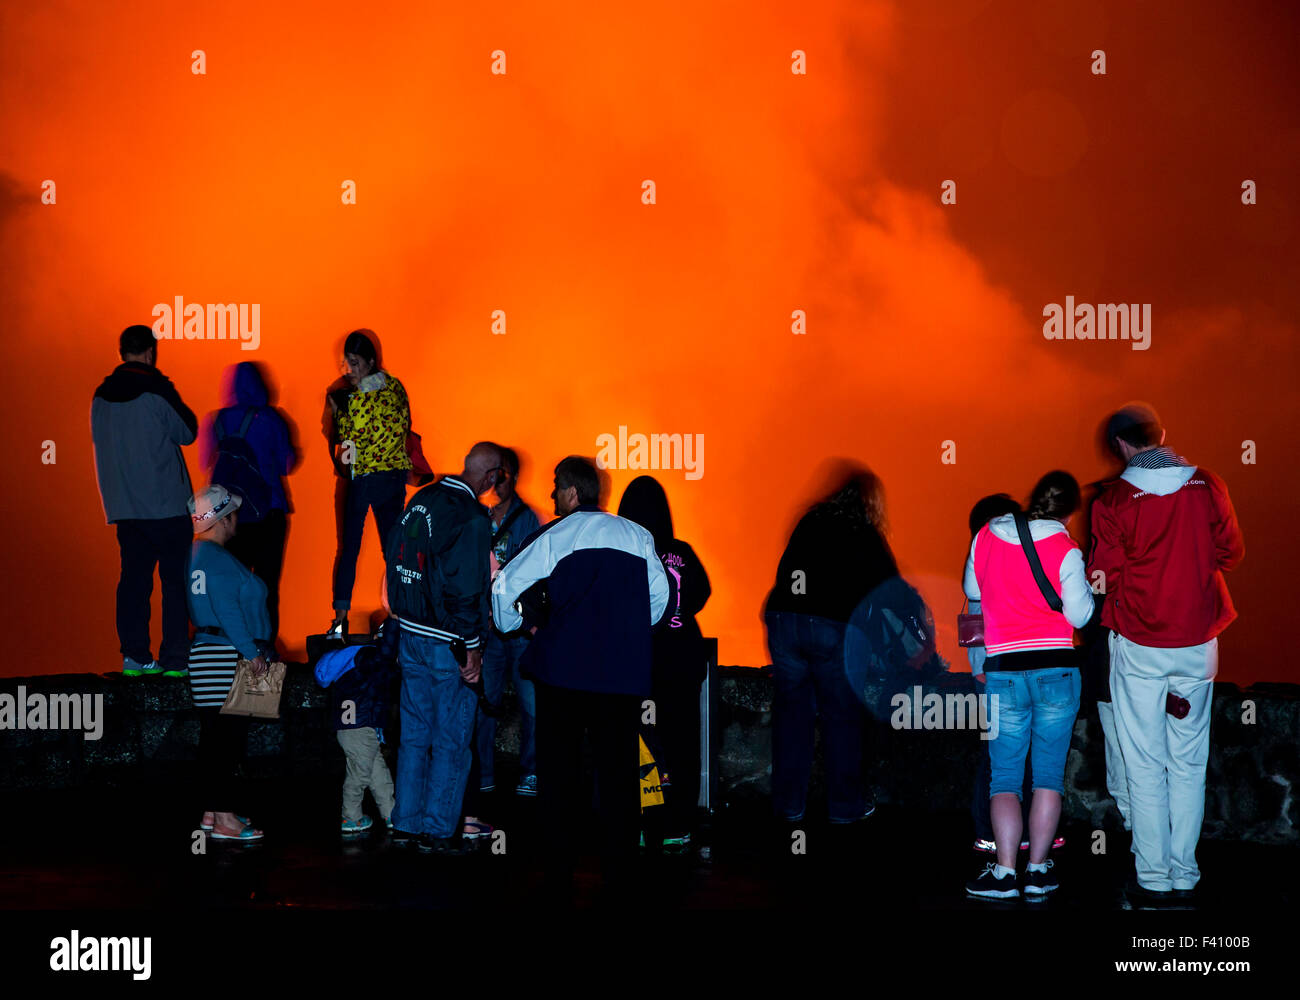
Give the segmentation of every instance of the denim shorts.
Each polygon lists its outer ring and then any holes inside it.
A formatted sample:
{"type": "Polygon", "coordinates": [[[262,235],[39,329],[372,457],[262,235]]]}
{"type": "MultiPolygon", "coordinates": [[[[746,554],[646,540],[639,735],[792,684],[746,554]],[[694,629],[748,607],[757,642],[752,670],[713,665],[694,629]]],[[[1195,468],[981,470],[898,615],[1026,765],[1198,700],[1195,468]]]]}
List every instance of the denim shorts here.
{"type": "Polygon", "coordinates": [[[1020,799],[1027,754],[1031,760],[1033,788],[1063,792],[1065,764],[1081,694],[1081,678],[1079,669],[1058,667],[1020,671],[986,672],[986,693],[989,698],[989,716],[996,719],[997,737],[988,742],[991,770],[990,795],[1013,793],[1020,799]]]}

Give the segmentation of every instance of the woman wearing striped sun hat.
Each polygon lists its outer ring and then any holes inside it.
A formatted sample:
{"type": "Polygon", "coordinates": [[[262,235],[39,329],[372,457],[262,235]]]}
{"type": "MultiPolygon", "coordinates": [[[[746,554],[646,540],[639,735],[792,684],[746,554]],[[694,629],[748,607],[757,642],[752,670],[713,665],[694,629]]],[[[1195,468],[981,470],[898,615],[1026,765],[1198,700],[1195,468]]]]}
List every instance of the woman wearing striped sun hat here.
{"type": "Polygon", "coordinates": [[[235,776],[247,739],[248,717],[220,714],[241,657],[252,661],[254,673],[264,673],[275,653],[271,644],[266,585],[227,550],[226,545],[234,535],[241,498],[214,484],[190,497],[188,507],[196,535],[189,562],[189,613],[197,631],[190,650],[189,671],[192,695],[200,717],[200,784],[206,804],[223,808],[204,811],[200,826],[215,840],[259,841],[264,835],[245,818],[231,811],[241,790],[235,776]]]}

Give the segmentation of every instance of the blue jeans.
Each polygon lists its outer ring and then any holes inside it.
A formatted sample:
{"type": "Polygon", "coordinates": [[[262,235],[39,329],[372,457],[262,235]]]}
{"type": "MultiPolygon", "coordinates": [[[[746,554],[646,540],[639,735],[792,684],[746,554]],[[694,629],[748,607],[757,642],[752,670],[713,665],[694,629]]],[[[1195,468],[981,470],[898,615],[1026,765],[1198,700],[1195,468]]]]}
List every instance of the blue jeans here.
{"type": "Polygon", "coordinates": [[[333,606],[335,610],[349,610],[353,590],[367,512],[372,509],[382,551],[386,543],[388,533],[400,518],[405,504],[407,474],[406,470],[376,471],[347,482],[344,503],[342,531],[333,574],[333,606]]]}
{"type": "Polygon", "coordinates": [[[400,637],[400,659],[402,678],[400,702],[401,734],[396,781],[396,797],[392,818],[395,829],[447,839],[457,832],[471,759],[471,741],[476,703],[475,693],[462,681],[458,666],[447,643],[405,632],[400,637]]]}
{"type": "MultiPolygon", "coordinates": [[[[520,764],[522,774],[528,775],[536,773],[535,746],[535,690],[533,682],[520,676],[519,662],[530,640],[521,636],[504,639],[492,633],[484,643],[482,669],[485,697],[494,704],[498,704],[503,694],[507,672],[511,678],[519,700],[521,715],[520,764]]],[[[477,714],[475,744],[479,786],[494,786],[494,755],[497,721],[479,710],[477,714]]]]}
{"type": "Polygon", "coordinates": [[[1020,799],[1026,755],[1031,759],[1033,788],[1063,793],[1064,770],[1081,691],[1081,677],[1078,668],[1047,668],[1022,671],[986,672],[986,691],[989,697],[989,717],[996,715],[997,736],[989,742],[991,773],[989,794],[1013,793],[1020,799]]]}
{"type": "Polygon", "coordinates": [[[782,611],[765,616],[774,677],[772,794],[776,815],[790,822],[803,819],[814,752],[814,724],[820,715],[830,822],[847,823],[863,817],[867,805],[862,772],[865,711],[849,684],[842,655],[846,624],[824,618],[782,611]]]}

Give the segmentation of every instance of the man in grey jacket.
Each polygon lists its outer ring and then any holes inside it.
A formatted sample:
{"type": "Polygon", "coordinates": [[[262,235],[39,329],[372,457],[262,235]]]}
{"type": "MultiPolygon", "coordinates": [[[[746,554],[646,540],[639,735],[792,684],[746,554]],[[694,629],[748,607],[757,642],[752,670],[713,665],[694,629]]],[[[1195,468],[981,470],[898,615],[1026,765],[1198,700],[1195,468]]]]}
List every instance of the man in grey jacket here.
{"type": "Polygon", "coordinates": [[[195,414],[183,403],[171,381],[156,369],[157,344],[151,327],[136,324],[124,330],[118,342],[122,362],[96,390],[91,408],[91,425],[98,483],[107,521],[115,525],[121,554],[121,573],[116,594],[116,619],[125,675],[186,676],[188,656],[188,629],[186,565],[193,534],[186,503],[193,490],[180,447],[194,443],[198,426],[195,414]],[[150,604],[155,566],[162,586],[162,637],[158,661],[151,656],[150,604]]]}

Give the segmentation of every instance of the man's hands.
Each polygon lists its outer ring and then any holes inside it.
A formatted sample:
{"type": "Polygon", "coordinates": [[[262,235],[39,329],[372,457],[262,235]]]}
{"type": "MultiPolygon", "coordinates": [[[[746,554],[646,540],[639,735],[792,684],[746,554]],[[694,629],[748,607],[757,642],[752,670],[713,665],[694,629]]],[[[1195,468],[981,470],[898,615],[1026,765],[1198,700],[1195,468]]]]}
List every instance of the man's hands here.
{"type": "Polygon", "coordinates": [[[269,666],[265,658],[260,654],[250,661],[253,676],[260,678],[268,672],[269,666]]]}
{"type": "Polygon", "coordinates": [[[465,664],[459,668],[465,681],[470,684],[477,683],[481,676],[482,650],[480,648],[467,651],[465,664]]]}

